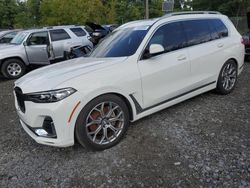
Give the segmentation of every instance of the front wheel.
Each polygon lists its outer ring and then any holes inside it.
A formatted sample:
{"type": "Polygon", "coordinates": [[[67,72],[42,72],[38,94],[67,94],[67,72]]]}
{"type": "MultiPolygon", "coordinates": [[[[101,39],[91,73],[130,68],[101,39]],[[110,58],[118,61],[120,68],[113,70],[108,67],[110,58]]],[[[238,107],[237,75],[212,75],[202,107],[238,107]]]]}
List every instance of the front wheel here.
{"type": "Polygon", "coordinates": [[[115,95],[104,95],[97,98],[93,100],[85,106],[82,110],[79,115],[76,123],[75,134],[78,141],[81,145],[89,149],[94,150],[104,150],[114,146],[115,145],[120,142],[120,141],[126,132],[129,124],[129,114],[128,109],[125,102],[119,97],[115,95]]]}
{"type": "Polygon", "coordinates": [[[216,89],[217,93],[225,95],[231,93],[235,87],[237,81],[238,75],[237,65],[235,61],[233,60],[228,60],[223,66],[220,72],[217,84],[217,88],[216,89]]]}
{"type": "Polygon", "coordinates": [[[1,69],[1,71],[4,77],[8,78],[9,79],[15,79],[19,78],[24,75],[25,71],[25,66],[24,64],[21,60],[17,59],[12,58],[14,59],[9,59],[3,62],[1,69]]]}

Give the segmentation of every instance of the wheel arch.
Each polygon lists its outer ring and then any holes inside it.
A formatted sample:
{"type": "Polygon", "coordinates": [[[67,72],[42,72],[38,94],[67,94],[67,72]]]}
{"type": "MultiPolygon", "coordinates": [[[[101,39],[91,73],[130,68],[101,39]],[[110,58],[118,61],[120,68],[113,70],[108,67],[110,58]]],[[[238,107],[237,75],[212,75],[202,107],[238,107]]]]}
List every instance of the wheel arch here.
{"type": "Polygon", "coordinates": [[[134,118],[133,109],[131,104],[129,100],[127,99],[129,98],[127,98],[123,95],[119,93],[106,93],[108,94],[112,94],[117,96],[121,98],[125,103],[128,108],[129,112],[129,118],[131,122],[134,118]]]}
{"type": "Polygon", "coordinates": [[[233,58],[229,58],[226,62],[230,60],[233,60],[236,64],[238,69],[239,67],[239,63],[236,58],[232,57],[233,58]]]}
{"type": "Polygon", "coordinates": [[[17,59],[21,61],[22,61],[22,62],[26,67],[26,64],[24,60],[19,56],[12,56],[14,57],[9,57],[1,59],[0,62],[0,69],[4,61],[5,62],[6,60],[13,59],[17,59]]]}
{"type": "Polygon", "coordinates": [[[78,113],[74,122],[73,131],[72,129],[73,134],[74,142],[77,142],[76,137],[76,122],[80,112],[81,112],[81,111],[88,103],[97,98],[105,95],[115,95],[122,99],[125,103],[128,108],[129,113],[129,117],[130,121],[133,121],[135,118],[135,113],[134,115],[135,110],[135,106],[134,108],[132,101],[131,102],[129,98],[128,97],[130,96],[127,96],[119,92],[115,91],[116,92],[108,92],[100,93],[94,96],[93,94],[91,98],[88,98],[87,102],[82,106],[81,107],[79,110],[79,113],[78,113]]]}
{"type": "Polygon", "coordinates": [[[217,81],[218,81],[220,73],[220,72],[222,69],[225,63],[229,62],[228,61],[232,60],[236,63],[237,67],[238,70],[239,68],[239,61],[238,63],[237,58],[233,57],[225,59],[224,63],[219,66],[221,67],[217,67],[220,69],[219,70],[217,73],[217,81]]]}
{"type": "Polygon", "coordinates": [[[129,112],[129,117],[131,122],[132,121],[134,120],[134,110],[132,105],[133,105],[132,101],[129,100],[129,96],[125,97],[127,96],[119,92],[115,91],[113,92],[107,92],[101,93],[93,97],[92,96],[90,100],[88,100],[88,101],[84,106],[90,102],[91,101],[99,97],[106,95],[115,95],[122,99],[125,103],[128,108],[129,112]]]}

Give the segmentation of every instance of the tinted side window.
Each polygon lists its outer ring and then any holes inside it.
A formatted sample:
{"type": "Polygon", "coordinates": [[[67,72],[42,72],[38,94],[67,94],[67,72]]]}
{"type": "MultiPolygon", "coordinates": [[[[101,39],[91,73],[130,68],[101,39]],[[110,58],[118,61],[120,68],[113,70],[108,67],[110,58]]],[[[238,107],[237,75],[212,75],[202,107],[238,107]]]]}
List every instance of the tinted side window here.
{"type": "Polygon", "coordinates": [[[228,30],[227,28],[221,20],[217,19],[213,19],[211,20],[210,21],[210,26],[213,32],[212,31],[212,35],[214,39],[223,38],[228,36],[228,30]]]}
{"type": "Polygon", "coordinates": [[[63,29],[58,29],[54,30],[50,30],[51,40],[54,41],[58,41],[63,40],[70,39],[70,37],[67,32],[63,29]]]}
{"type": "Polygon", "coordinates": [[[46,32],[37,32],[39,33],[35,33],[31,34],[31,35],[28,40],[27,43],[29,45],[47,45],[48,43],[48,33],[46,32]]]}
{"type": "Polygon", "coordinates": [[[72,28],[70,29],[76,36],[81,37],[86,35],[86,32],[81,28],[72,28]]]}
{"type": "Polygon", "coordinates": [[[167,52],[168,52],[180,49],[185,47],[186,45],[186,38],[182,28],[182,26],[180,22],[177,22],[173,23],[167,24],[159,28],[155,33],[151,39],[149,43],[149,45],[154,44],[161,44],[164,48],[166,53],[167,52]]]}
{"type": "Polygon", "coordinates": [[[191,46],[207,42],[212,40],[211,34],[210,32],[209,21],[207,20],[190,20],[188,21],[183,21],[184,30],[185,30],[188,40],[188,46],[191,46]]]}

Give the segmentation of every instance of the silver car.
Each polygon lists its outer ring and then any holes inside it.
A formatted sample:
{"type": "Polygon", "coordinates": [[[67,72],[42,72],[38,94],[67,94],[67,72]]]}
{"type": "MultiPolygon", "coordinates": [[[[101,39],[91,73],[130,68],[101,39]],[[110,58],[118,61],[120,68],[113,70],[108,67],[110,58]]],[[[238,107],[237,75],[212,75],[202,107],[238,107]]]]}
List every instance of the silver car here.
{"type": "Polygon", "coordinates": [[[0,62],[1,72],[5,78],[14,79],[21,77],[25,73],[26,67],[33,64],[40,65],[46,65],[67,59],[69,54],[72,49],[76,47],[85,46],[92,50],[93,45],[89,38],[91,38],[87,31],[83,27],[77,26],[58,26],[56,27],[52,27],[40,29],[23,31],[18,33],[8,45],[0,45],[0,62]]]}
{"type": "Polygon", "coordinates": [[[16,36],[19,31],[22,31],[19,29],[15,29],[17,30],[9,30],[1,31],[0,34],[0,44],[3,44],[10,43],[12,39],[16,36]]]}

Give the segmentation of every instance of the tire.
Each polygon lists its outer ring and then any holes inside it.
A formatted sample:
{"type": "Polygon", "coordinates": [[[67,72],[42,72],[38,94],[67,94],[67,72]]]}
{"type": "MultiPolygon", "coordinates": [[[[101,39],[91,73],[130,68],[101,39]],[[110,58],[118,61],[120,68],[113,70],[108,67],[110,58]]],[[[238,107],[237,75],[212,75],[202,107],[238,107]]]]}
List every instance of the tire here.
{"type": "Polygon", "coordinates": [[[250,62],[250,55],[245,55],[245,62],[250,62]]]}
{"type": "Polygon", "coordinates": [[[217,82],[217,86],[216,91],[218,94],[226,95],[232,92],[234,89],[236,85],[238,77],[238,70],[237,63],[233,60],[228,60],[223,66],[220,72],[219,77],[217,82]]]}
{"type": "Polygon", "coordinates": [[[81,145],[90,150],[98,151],[107,149],[112,147],[119,143],[123,137],[127,130],[129,125],[129,112],[125,102],[119,97],[115,95],[109,94],[107,95],[103,95],[99,97],[94,99],[85,106],[81,111],[78,116],[75,127],[75,135],[77,140],[81,145]]]}
{"type": "Polygon", "coordinates": [[[13,58],[14,59],[9,59],[4,61],[1,67],[1,72],[3,75],[5,77],[9,79],[15,79],[19,78],[25,74],[26,68],[24,64],[21,60],[13,58]]]}

